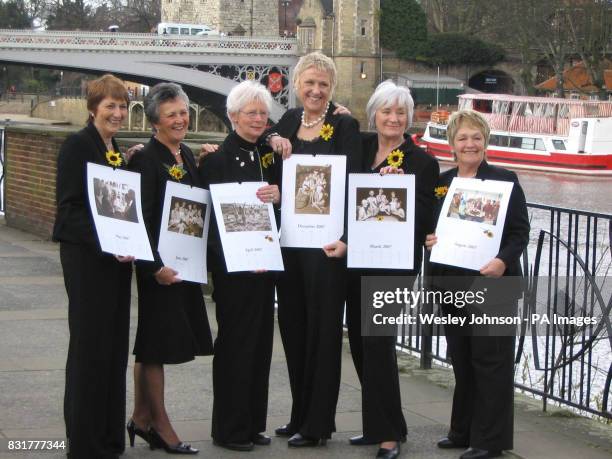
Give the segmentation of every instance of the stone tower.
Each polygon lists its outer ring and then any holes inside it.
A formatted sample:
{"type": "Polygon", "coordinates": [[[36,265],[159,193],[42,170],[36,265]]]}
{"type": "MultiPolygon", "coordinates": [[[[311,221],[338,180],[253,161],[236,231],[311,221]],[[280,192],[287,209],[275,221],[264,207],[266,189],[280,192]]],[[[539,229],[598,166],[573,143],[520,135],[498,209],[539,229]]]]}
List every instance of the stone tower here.
{"type": "Polygon", "coordinates": [[[380,80],[379,14],[380,0],[303,0],[298,20],[298,39],[302,53],[318,50],[333,58],[338,70],[338,84],[333,98],[340,103],[347,105],[362,125],[363,130],[367,128],[365,117],[365,105],[380,80]]]}
{"type": "Polygon", "coordinates": [[[264,37],[278,37],[279,31],[278,7],[275,0],[161,0],[161,12],[162,22],[173,22],[197,24],[205,24],[226,34],[264,37]]]}

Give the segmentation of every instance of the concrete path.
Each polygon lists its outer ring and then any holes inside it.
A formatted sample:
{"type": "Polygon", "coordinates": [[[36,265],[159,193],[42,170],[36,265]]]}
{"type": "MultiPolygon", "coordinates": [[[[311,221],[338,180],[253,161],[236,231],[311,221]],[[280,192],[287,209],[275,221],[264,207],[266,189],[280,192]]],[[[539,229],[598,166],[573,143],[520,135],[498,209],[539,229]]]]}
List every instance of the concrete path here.
{"type": "MultiPolygon", "coordinates": [[[[20,439],[59,440],[64,438],[62,411],[65,360],[67,345],[67,304],[57,246],[26,233],[6,227],[0,217],[0,439],[0,458],[42,458],[63,457],[60,452],[7,452],[7,441],[20,439]]],[[[358,434],[361,428],[361,393],[346,342],[343,353],[342,383],[337,412],[337,432],[327,446],[313,449],[289,449],[284,439],[274,438],[271,446],[256,448],[252,453],[233,453],[213,446],[210,437],[210,420],[212,404],[211,357],[201,358],[187,364],[167,367],[167,408],[180,437],[200,449],[199,458],[231,458],[238,457],[263,458],[374,458],[377,447],[351,447],[347,441],[350,436],[358,434]]],[[[539,403],[517,394],[515,449],[505,457],[612,459],[612,428],[596,421],[568,415],[562,409],[542,414],[539,403]]],[[[417,359],[403,356],[401,382],[403,406],[409,429],[408,442],[402,446],[403,457],[422,458],[457,458],[461,451],[444,451],[435,448],[435,441],[446,433],[450,410],[452,375],[447,369],[419,370],[417,359]]],[[[281,342],[276,333],[270,387],[268,432],[287,421],[290,408],[289,385],[281,342]]],[[[161,458],[167,456],[163,451],[152,452],[140,441],[135,447],[126,449],[125,458],[161,458]]],[[[131,357],[128,372],[128,414],[132,406],[131,357]]],[[[131,338],[133,342],[136,324],[136,300],[133,296],[131,338]]],[[[211,322],[215,325],[212,301],[207,297],[211,322]]]]}

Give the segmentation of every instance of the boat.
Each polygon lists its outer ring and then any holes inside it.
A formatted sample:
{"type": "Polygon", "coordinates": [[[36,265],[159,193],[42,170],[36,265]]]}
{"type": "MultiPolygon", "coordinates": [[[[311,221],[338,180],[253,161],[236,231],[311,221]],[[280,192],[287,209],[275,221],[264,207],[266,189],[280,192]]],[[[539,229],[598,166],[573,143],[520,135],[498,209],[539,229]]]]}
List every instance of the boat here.
{"type": "MultiPolygon", "coordinates": [[[[488,121],[491,127],[491,133],[487,154],[487,162],[505,167],[593,175],[612,175],[612,101],[580,100],[481,93],[459,95],[458,109],[471,109],[480,112],[488,121]]],[[[448,120],[448,112],[436,111],[432,115],[423,134],[414,137],[415,142],[430,154],[442,161],[453,161],[453,156],[446,137],[446,124],[448,120]]]]}

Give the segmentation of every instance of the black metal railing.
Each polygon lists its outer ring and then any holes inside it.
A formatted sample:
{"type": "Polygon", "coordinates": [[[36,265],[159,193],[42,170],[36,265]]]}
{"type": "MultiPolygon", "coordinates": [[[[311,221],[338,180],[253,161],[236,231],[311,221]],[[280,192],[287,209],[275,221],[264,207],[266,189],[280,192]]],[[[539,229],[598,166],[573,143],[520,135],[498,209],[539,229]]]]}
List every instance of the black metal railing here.
{"type": "MultiPolygon", "coordinates": [[[[541,398],[544,412],[550,401],[590,414],[612,419],[611,394],[612,372],[612,326],[611,322],[612,298],[610,294],[612,279],[612,257],[610,251],[612,243],[612,215],[529,203],[528,207],[531,221],[530,245],[523,255],[522,263],[527,282],[520,310],[523,315],[544,309],[550,316],[556,313],[566,316],[597,317],[598,323],[580,327],[568,325],[548,325],[539,328],[523,326],[517,340],[515,380],[515,388],[541,398]]],[[[419,354],[422,368],[430,368],[433,360],[449,364],[446,354],[446,344],[442,326],[404,325],[398,346],[404,350],[419,354]]],[[[411,312],[416,315],[433,310],[433,305],[419,304],[411,312]]],[[[426,272],[417,282],[427,284],[428,277],[426,272]]]]}
{"type": "Polygon", "coordinates": [[[5,173],[5,160],[5,153],[4,149],[5,145],[4,143],[5,139],[5,132],[4,127],[0,126],[0,215],[4,214],[5,206],[5,195],[4,191],[5,179],[4,181],[5,173]]]}

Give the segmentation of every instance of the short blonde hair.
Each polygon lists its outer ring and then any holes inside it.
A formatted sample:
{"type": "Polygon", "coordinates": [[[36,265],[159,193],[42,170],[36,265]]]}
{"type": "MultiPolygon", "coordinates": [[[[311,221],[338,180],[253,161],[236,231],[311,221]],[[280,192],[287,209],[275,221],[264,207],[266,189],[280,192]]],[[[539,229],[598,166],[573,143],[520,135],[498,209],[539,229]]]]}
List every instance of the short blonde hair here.
{"type": "MultiPolygon", "coordinates": [[[[452,150],[455,138],[459,129],[465,125],[472,127],[480,131],[484,138],[485,160],[486,158],[486,150],[489,144],[490,132],[490,127],[483,115],[476,111],[472,110],[459,110],[450,116],[447,126],[447,139],[452,150]]],[[[456,156],[453,150],[453,156],[456,161],[456,156]]]]}
{"type": "Polygon", "coordinates": [[[304,71],[312,67],[313,67],[320,71],[327,73],[330,78],[331,90],[330,95],[333,93],[337,83],[337,69],[332,59],[319,52],[312,52],[301,57],[295,67],[293,75],[293,83],[296,90],[298,89],[300,77],[304,71]]]}

